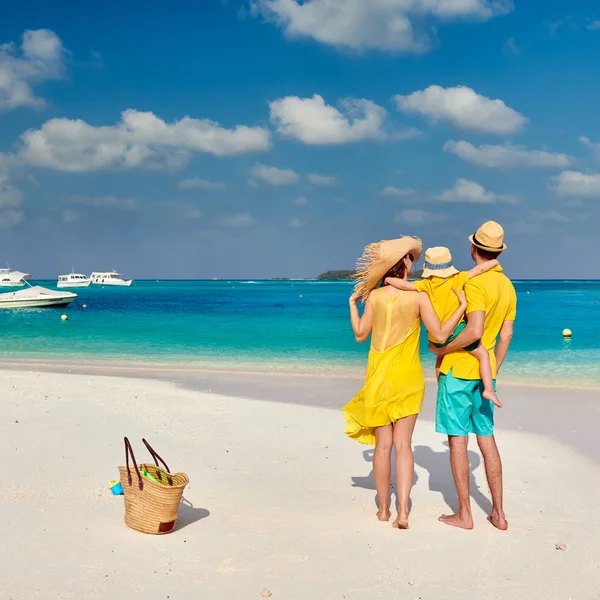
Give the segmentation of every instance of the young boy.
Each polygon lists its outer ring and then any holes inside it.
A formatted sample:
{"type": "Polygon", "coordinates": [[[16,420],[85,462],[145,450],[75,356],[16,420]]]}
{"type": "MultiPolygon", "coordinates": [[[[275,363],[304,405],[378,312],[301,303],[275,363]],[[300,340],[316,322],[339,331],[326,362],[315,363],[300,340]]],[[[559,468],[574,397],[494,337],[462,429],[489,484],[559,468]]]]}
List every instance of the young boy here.
{"type": "MultiPolygon", "coordinates": [[[[444,247],[428,248],[425,254],[425,266],[422,280],[414,283],[396,278],[386,278],[386,283],[402,290],[424,292],[428,294],[438,318],[442,324],[451,316],[458,306],[458,301],[452,289],[462,290],[468,280],[486,272],[499,264],[497,260],[491,260],[477,266],[466,272],[460,272],[452,266],[452,258],[449,249],[444,247]]],[[[480,367],[480,374],[484,387],[483,397],[494,403],[498,408],[502,406],[494,390],[489,354],[483,345],[478,341],[462,349],[477,357],[480,367]]],[[[442,345],[430,339],[437,347],[442,347],[453,341],[465,327],[466,323],[463,319],[451,335],[442,345]]],[[[439,373],[442,357],[437,357],[436,366],[436,376],[439,380],[439,373]]]]}

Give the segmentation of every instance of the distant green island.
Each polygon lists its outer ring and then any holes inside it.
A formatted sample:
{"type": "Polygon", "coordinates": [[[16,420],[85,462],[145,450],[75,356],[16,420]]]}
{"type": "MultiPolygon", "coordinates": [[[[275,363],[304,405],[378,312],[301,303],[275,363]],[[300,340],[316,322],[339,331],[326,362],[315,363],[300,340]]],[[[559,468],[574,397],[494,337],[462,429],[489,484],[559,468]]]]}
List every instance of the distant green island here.
{"type": "Polygon", "coordinates": [[[329,270],[317,276],[317,280],[324,281],[333,281],[348,280],[352,279],[353,275],[355,274],[355,270],[329,270]]]}
{"type": "MultiPolygon", "coordinates": [[[[350,280],[354,276],[355,272],[354,270],[329,270],[317,276],[317,280],[324,281],[341,281],[350,280]]],[[[411,275],[411,279],[417,279],[422,277],[422,270],[419,269],[414,271],[411,275]]]]}

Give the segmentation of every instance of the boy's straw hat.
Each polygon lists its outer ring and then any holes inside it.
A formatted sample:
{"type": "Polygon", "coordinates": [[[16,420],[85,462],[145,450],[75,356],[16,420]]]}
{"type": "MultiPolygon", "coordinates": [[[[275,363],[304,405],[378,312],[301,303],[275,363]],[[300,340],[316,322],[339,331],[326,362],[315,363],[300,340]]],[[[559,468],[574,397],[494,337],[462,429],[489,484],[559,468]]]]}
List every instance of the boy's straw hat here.
{"type": "Polygon", "coordinates": [[[409,253],[413,254],[415,262],[420,258],[422,250],[422,243],[420,239],[408,236],[392,240],[385,240],[366,246],[357,264],[356,273],[354,277],[357,281],[354,292],[364,301],[371,291],[375,289],[385,274],[401,259],[409,253]]]}
{"type": "Polygon", "coordinates": [[[488,221],[481,226],[473,235],[469,236],[469,241],[475,246],[486,251],[491,252],[499,253],[505,250],[508,247],[503,243],[504,235],[504,231],[501,225],[494,221],[488,221]]]}
{"type": "Polygon", "coordinates": [[[425,262],[422,277],[425,278],[433,276],[443,278],[447,278],[459,272],[452,264],[452,258],[450,250],[445,247],[433,247],[427,249],[425,253],[425,262]]]}

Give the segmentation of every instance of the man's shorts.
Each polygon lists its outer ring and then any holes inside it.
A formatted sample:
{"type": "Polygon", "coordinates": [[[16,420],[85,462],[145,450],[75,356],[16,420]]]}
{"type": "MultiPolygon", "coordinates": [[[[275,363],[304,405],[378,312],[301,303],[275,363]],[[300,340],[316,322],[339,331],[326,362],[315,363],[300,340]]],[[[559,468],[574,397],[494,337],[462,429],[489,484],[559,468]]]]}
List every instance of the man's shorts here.
{"type": "MultiPolygon", "coordinates": [[[[446,375],[440,375],[438,389],[436,412],[436,432],[452,436],[466,436],[473,433],[479,436],[492,436],[494,432],[494,406],[492,402],[482,397],[484,387],[481,380],[467,380],[454,378],[451,371],[446,375]]],[[[496,381],[494,380],[494,391],[496,388],[496,381]]]]}

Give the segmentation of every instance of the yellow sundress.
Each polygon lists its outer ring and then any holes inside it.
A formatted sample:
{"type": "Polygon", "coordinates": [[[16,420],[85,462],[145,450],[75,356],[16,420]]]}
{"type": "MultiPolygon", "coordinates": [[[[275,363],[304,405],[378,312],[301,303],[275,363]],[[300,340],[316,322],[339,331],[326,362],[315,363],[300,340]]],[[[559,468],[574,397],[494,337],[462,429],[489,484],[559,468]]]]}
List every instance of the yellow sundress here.
{"type": "Polygon", "coordinates": [[[372,327],[371,345],[368,360],[365,384],[358,394],[342,409],[347,424],[345,434],[363,444],[375,445],[375,428],[393,423],[400,419],[420,412],[425,390],[424,377],[419,354],[420,328],[420,319],[415,316],[415,305],[418,296],[417,292],[404,292],[389,296],[381,288],[371,293],[372,327]]]}

